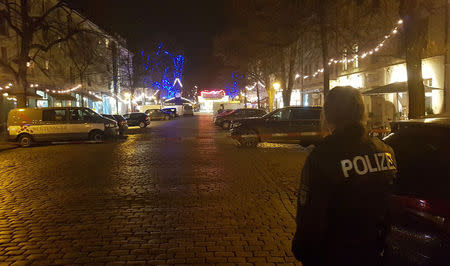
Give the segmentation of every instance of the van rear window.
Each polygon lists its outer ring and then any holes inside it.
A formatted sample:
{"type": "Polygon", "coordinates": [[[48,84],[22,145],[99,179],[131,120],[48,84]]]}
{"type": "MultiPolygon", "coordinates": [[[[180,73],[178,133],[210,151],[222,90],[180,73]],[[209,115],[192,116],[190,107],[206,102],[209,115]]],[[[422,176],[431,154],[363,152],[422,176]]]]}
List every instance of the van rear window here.
{"type": "Polygon", "coordinates": [[[43,110],[43,114],[42,119],[44,121],[56,122],[65,121],[67,120],[66,114],[66,110],[64,109],[53,109],[51,110],[43,110]]]}

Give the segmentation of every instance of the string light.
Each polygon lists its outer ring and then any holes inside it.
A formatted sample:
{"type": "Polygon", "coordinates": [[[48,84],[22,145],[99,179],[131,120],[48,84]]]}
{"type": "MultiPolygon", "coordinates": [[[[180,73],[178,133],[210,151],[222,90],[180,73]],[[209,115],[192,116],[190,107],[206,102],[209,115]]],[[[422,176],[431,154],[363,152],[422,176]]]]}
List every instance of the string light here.
{"type": "Polygon", "coordinates": [[[50,92],[51,90],[52,93],[65,94],[75,91],[81,88],[82,86],[83,85],[79,84],[78,85],[70,89],[64,90],[52,90],[46,89],[47,92],[50,92]]]}
{"type": "MultiPolygon", "coordinates": [[[[390,31],[393,35],[389,34],[388,34],[384,36],[384,40],[378,43],[374,48],[356,55],[351,59],[343,58],[345,59],[339,59],[331,58],[328,63],[328,65],[330,65],[340,63],[350,63],[355,61],[359,58],[363,59],[370,55],[372,55],[380,50],[384,45],[385,41],[391,38],[392,36],[398,33],[399,29],[399,27],[405,22],[401,19],[399,19],[396,26],[390,31]]],[[[317,77],[318,73],[323,73],[323,68],[321,68],[314,72],[315,73],[311,76],[313,77],[317,77]]],[[[297,74],[296,73],[295,79],[297,79],[301,77],[301,75],[297,74]]],[[[306,79],[310,78],[310,76],[306,75],[302,79],[306,79]]]]}

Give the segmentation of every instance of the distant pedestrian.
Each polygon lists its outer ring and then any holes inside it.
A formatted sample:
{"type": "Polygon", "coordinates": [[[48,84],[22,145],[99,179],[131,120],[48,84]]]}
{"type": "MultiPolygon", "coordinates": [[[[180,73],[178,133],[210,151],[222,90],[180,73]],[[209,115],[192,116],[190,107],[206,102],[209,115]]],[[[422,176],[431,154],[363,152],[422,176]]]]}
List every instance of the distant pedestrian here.
{"type": "Polygon", "coordinates": [[[357,266],[380,265],[385,231],[387,208],[396,172],[396,164],[392,148],[376,138],[369,137],[364,126],[365,120],[364,106],[360,92],[352,87],[336,87],[329,92],[326,98],[324,106],[324,125],[330,133],[319,146],[314,149],[308,157],[303,168],[298,198],[297,223],[297,228],[292,245],[292,250],[296,258],[301,261],[304,266],[317,265],[353,265],[357,266]]]}

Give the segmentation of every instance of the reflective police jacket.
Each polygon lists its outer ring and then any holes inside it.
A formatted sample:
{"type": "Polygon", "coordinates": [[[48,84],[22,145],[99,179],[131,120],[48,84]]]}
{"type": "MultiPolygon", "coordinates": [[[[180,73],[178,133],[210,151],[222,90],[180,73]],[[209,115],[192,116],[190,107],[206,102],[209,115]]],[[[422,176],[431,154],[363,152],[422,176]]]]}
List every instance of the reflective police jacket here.
{"type": "Polygon", "coordinates": [[[340,130],[336,130],[311,152],[304,165],[298,197],[297,228],[293,241],[292,250],[297,259],[305,265],[368,265],[378,259],[382,249],[386,212],[396,172],[396,164],[392,148],[376,138],[369,137],[361,126],[353,126],[340,130]]]}

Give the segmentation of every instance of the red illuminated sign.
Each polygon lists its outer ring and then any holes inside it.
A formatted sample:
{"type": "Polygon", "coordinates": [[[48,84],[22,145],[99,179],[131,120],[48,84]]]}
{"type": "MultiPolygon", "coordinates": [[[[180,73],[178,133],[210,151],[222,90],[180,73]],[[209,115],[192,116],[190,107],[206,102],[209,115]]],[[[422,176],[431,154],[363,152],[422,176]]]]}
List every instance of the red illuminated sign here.
{"type": "Polygon", "coordinates": [[[203,98],[223,98],[225,95],[225,91],[223,90],[203,90],[205,91],[201,91],[201,93],[200,93],[203,98]]]}

